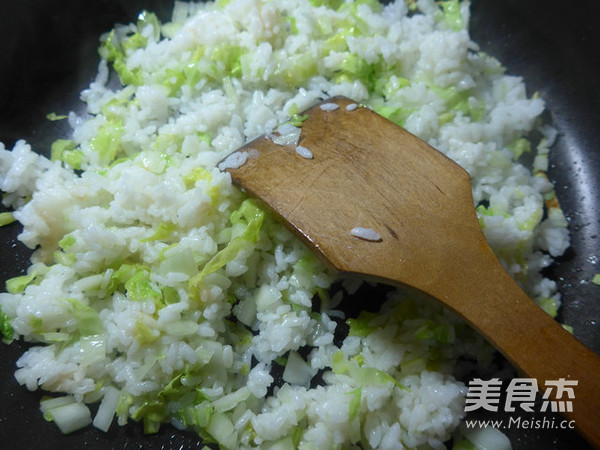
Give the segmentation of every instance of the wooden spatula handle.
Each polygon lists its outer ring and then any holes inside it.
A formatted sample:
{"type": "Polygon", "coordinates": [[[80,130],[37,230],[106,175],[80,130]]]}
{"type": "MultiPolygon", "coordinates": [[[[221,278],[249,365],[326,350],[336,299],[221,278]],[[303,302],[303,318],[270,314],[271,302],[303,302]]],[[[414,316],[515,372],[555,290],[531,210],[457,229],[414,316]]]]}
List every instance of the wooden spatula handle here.
{"type": "MultiPolygon", "coordinates": [[[[497,348],[502,352],[513,365],[525,375],[537,379],[539,390],[543,392],[546,381],[565,379],[578,381],[573,390],[575,398],[565,398],[564,394],[560,400],[572,401],[572,411],[563,413],[570,419],[574,420],[576,428],[596,447],[600,447],[600,357],[580,342],[548,315],[529,298],[506,272],[488,246],[480,241],[478,245],[463,249],[460,255],[467,261],[449,261],[445,271],[429,293],[451,305],[462,316],[468,321],[476,324],[478,330],[497,348]]],[[[551,399],[556,400],[555,394],[551,399]]]]}

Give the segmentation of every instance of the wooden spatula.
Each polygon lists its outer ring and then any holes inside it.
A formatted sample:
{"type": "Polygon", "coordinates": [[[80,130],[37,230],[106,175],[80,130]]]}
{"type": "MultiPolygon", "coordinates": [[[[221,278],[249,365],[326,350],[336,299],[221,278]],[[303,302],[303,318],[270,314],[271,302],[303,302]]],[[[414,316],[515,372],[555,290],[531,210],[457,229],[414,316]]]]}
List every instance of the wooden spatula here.
{"type": "Polygon", "coordinates": [[[263,201],[331,268],[340,272],[356,274],[383,282],[415,288],[437,299],[464,318],[499,350],[524,374],[537,380],[540,391],[545,392],[545,381],[564,379],[579,382],[574,388],[575,399],[564,396],[559,400],[572,402],[572,410],[565,413],[594,446],[600,446],[600,358],[566,331],[531,300],[506,272],[486,242],[475,213],[469,174],[442,154],[397,125],[370,110],[344,98],[336,97],[307,110],[298,146],[277,146],[269,136],[263,136],[249,143],[227,161],[237,160],[233,168],[225,169],[244,190],[263,201]]]}

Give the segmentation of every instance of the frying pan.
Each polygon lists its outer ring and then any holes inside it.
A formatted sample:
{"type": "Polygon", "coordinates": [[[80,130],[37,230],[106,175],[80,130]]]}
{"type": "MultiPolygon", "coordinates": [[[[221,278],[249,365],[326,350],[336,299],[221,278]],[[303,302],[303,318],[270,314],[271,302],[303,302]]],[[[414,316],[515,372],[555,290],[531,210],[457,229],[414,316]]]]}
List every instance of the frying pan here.
{"type": "MultiPolygon", "coordinates": [[[[537,91],[547,104],[546,117],[561,133],[551,155],[549,175],[556,187],[559,200],[569,221],[573,246],[547,272],[558,284],[564,303],[558,319],[573,326],[577,338],[600,354],[600,287],[588,281],[600,270],[600,114],[600,16],[594,0],[583,0],[569,5],[560,0],[472,0],[471,34],[484,51],[498,58],[507,68],[508,74],[524,76],[530,94],[537,91]]],[[[161,20],[169,20],[173,0],[96,0],[92,2],[73,0],[20,0],[16,2],[3,1],[0,6],[0,139],[9,149],[18,138],[25,138],[38,150],[48,149],[52,141],[69,133],[65,123],[46,121],[46,114],[53,111],[59,113],[80,109],[77,94],[88,85],[96,73],[98,37],[115,24],[133,22],[142,9],[156,12],[161,20]]],[[[18,341],[9,346],[0,345],[0,443],[19,449],[198,448],[202,446],[195,434],[164,426],[158,435],[145,436],[140,425],[132,423],[124,427],[112,426],[107,434],[91,427],[64,437],[53,424],[45,422],[38,410],[41,392],[30,392],[18,385],[13,376],[16,360],[28,346],[18,341]]],[[[511,428],[503,431],[510,437],[514,449],[586,449],[588,445],[572,430],[511,428]]],[[[16,239],[20,229],[18,223],[0,229],[0,281],[18,275],[26,270],[29,253],[16,239]]],[[[481,418],[506,419],[508,414],[494,413],[481,418]]],[[[548,414],[549,421],[559,417],[548,414]]]]}

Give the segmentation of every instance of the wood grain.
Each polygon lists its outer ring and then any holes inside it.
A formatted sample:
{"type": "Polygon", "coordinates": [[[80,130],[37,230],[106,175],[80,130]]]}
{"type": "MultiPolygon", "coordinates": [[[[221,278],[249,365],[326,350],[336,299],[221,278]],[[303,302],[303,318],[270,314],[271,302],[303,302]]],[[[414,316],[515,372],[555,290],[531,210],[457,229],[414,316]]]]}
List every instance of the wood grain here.
{"type": "Polygon", "coordinates": [[[345,108],[353,101],[340,97],[328,100],[340,106],[336,111],[323,111],[318,104],[304,113],[310,116],[303,124],[299,144],[313,152],[313,159],[303,158],[291,147],[277,145],[263,135],[240,149],[252,155],[242,167],[228,170],[233,180],[250,194],[260,199],[329,266],[336,271],[356,274],[388,283],[413,287],[437,299],[461,316],[501,351],[522,374],[536,378],[542,391],[546,380],[568,379],[578,381],[572,412],[565,413],[594,447],[600,446],[600,357],[583,345],[538,307],[519,287],[503,268],[486,242],[475,213],[469,174],[445,156],[392,122],[363,107],[350,111],[345,108]],[[372,228],[382,237],[378,242],[363,240],[349,234],[354,227],[372,228]]]}

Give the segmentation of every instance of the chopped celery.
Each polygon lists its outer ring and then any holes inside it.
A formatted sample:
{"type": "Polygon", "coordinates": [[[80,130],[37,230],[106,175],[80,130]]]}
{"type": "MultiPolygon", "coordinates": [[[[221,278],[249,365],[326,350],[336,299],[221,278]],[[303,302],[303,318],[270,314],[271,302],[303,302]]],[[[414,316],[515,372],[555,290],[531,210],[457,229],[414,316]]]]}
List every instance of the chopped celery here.
{"type": "Polygon", "coordinates": [[[126,54],[129,50],[135,50],[146,46],[148,42],[148,39],[140,33],[136,32],[131,35],[122,43],[122,48],[126,54]]]}
{"type": "Polygon", "coordinates": [[[0,227],[8,225],[15,222],[16,220],[12,212],[3,212],[1,213],[0,214],[0,227]]]}
{"type": "Polygon", "coordinates": [[[343,73],[360,80],[366,85],[369,85],[369,81],[374,71],[374,67],[368,63],[362,58],[357,55],[349,53],[344,57],[340,66],[340,69],[343,73]]]}
{"type": "Polygon", "coordinates": [[[222,446],[227,449],[232,449],[236,447],[237,433],[230,419],[224,413],[214,412],[211,417],[206,429],[209,434],[222,446]]]}
{"type": "Polygon", "coordinates": [[[150,272],[146,270],[139,270],[124,284],[129,298],[133,300],[145,300],[151,298],[157,300],[161,298],[161,292],[156,290],[151,283],[150,278],[150,272]]]}
{"type": "Polygon", "coordinates": [[[543,217],[543,207],[541,206],[535,210],[524,222],[519,222],[519,229],[529,231],[533,230],[541,221],[543,217]]]}
{"type": "Polygon", "coordinates": [[[150,400],[146,401],[131,414],[132,419],[138,421],[143,419],[144,427],[144,433],[149,434],[154,434],[158,432],[161,424],[164,420],[167,414],[165,401],[161,399],[154,400],[150,400]]]}
{"type": "Polygon", "coordinates": [[[45,333],[41,333],[42,339],[43,337],[44,342],[49,343],[57,343],[70,341],[71,337],[69,333],[59,332],[47,332],[45,333]]]}
{"type": "Polygon", "coordinates": [[[139,264],[123,264],[112,274],[108,289],[110,293],[114,292],[120,285],[124,286],[128,297],[133,300],[142,300],[153,299],[158,302],[162,297],[161,292],[156,290],[150,280],[150,270],[146,266],[139,264]]]}
{"type": "Polygon", "coordinates": [[[312,77],[318,74],[318,68],[317,63],[312,54],[307,52],[307,53],[288,55],[284,56],[288,60],[285,65],[278,66],[273,75],[273,82],[281,85],[299,87],[303,85],[312,77]],[[283,70],[281,66],[288,66],[283,70]]]}
{"type": "Polygon", "coordinates": [[[25,288],[34,281],[38,274],[34,269],[31,274],[11,278],[6,281],[6,290],[10,293],[15,294],[24,292],[25,288]]]}
{"type": "Polygon", "coordinates": [[[99,50],[101,56],[105,58],[108,62],[112,62],[113,66],[119,77],[123,85],[130,85],[128,84],[138,85],[142,84],[142,75],[140,69],[132,70],[127,67],[125,60],[125,50],[121,44],[117,40],[114,29],[112,30],[102,44],[99,50]]]}
{"type": "Polygon", "coordinates": [[[11,324],[11,320],[0,308],[0,333],[2,337],[3,342],[8,343],[12,342],[14,338],[14,331],[11,324]]]}
{"type": "Polygon", "coordinates": [[[255,245],[258,240],[259,233],[264,219],[264,213],[256,204],[254,200],[246,199],[238,209],[231,214],[230,220],[232,224],[245,223],[244,231],[241,234],[230,241],[225,248],[220,251],[209,260],[202,269],[199,274],[190,279],[189,284],[190,291],[199,299],[199,289],[203,282],[206,276],[215,272],[234,259],[243,250],[255,245]]]}
{"type": "Polygon", "coordinates": [[[313,276],[323,271],[323,266],[321,262],[313,253],[309,253],[293,265],[293,277],[301,287],[308,288],[313,286],[313,276]]]}
{"type": "Polygon", "coordinates": [[[359,387],[355,389],[346,393],[346,394],[351,396],[349,404],[349,420],[351,421],[359,415],[361,403],[362,388],[359,387]]]}
{"type": "Polygon", "coordinates": [[[216,412],[220,412],[222,413],[230,410],[236,407],[240,403],[244,401],[250,397],[251,393],[250,389],[246,386],[244,386],[239,389],[229,394],[223,396],[216,400],[212,402],[213,407],[216,412]]]}
{"type": "Polygon", "coordinates": [[[398,125],[403,126],[406,120],[414,110],[405,107],[393,106],[376,106],[374,109],[377,113],[385,117],[398,125]]]}
{"type": "Polygon", "coordinates": [[[296,25],[296,18],[292,16],[287,16],[286,19],[289,24],[289,30],[291,34],[296,35],[297,35],[299,31],[296,25]]]}
{"type": "Polygon", "coordinates": [[[166,333],[173,336],[179,337],[183,337],[196,334],[198,330],[198,325],[196,322],[189,320],[180,320],[180,321],[169,323],[164,326],[166,333]]]}
{"type": "Polygon", "coordinates": [[[53,253],[55,263],[68,267],[72,266],[75,263],[76,259],[76,255],[74,254],[66,253],[61,251],[57,251],[53,253]]]}
{"type": "Polygon", "coordinates": [[[346,322],[350,328],[349,331],[349,336],[357,336],[364,337],[369,335],[376,328],[369,325],[372,320],[377,314],[366,311],[362,311],[356,319],[348,319],[346,322]]]}
{"type": "Polygon", "coordinates": [[[558,305],[555,299],[551,297],[547,298],[543,298],[539,300],[538,299],[538,303],[542,309],[552,317],[556,317],[558,312],[558,305]]]}
{"type": "Polygon", "coordinates": [[[114,120],[112,121],[108,121],[100,127],[97,133],[90,141],[90,147],[99,154],[100,158],[103,163],[108,164],[114,161],[118,153],[121,137],[123,133],[122,120],[114,120]]]}
{"type": "Polygon", "coordinates": [[[446,344],[455,342],[455,331],[453,326],[449,324],[441,324],[433,328],[433,336],[438,342],[446,344]]]}
{"type": "Polygon", "coordinates": [[[58,397],[54,397],[44,396],[40,401],[40,411],[44,414],[44,418],[49,421],[52,419],[46,415],[47,412],[53,409],[70,404],[75,403],[74,397],[68,395],[66,396],[58,397]]]}
{"type": "Polygon", "coordinates": [[[307,362],[302,357],[298,352],[290,351],[282,377],[285,382],[296,385],[308,387],[312,378],[315,374],[315,372],[307,362]]]}
{"type": "Polygon", "coordinates": [[[405,390],[409,390],[397,380],[387,373],[381,370],[371,367],[361,366],[357,360],[347,360],[342,350],[339,350],[332,355],[332,360],[331,369],[336,374],[346,374],[346,373],[356,380],[361,386],[366,385],[379,385],[388,383],[392,383],[399,388],[405,390]]]}
{"type": "Polygon", "coordinates": [[[307,114],[304,115],[294,114],[289,121],[285,122],[295,127],[302,127],[304,121],[306,121],[310,116],[307,114]]]}
{"type": "Polygon", "coordinates": [[[123,389],[120,394],[118,403],[116,411],[117,417],[118,417],[119,425],[123,425],[127,422],[127,418],[129,415],[129,410],[134,400],[133,396],[130,393],[123,389]]]}
{"type": "Polygon", "coordinates": [[[519,138],[509,144],[508,147],[513,153],[516,160],[524,153],[531,152],[531,144],[529,140],[525,138],[519,138]]]}
{"type": "Polygon", "coordinates": [[[453,446],[452,445],[452,450],[476,450],[476,447],[469,440],[465,439],[460,439],[462,440],[455,440],[453,446]]]}
{"type": "Polygon", "coordinates": [[[81,364],[85,366],[91,365],[104,359],[106,355],[104,335],[100,334],[90,335],[82,336],[79,340],[79,347],[82,355],[81,364]]]}
{"type": "Polygon", "coordinates": [[[51,160],[53,161],[57,160],[61,160],[64,152],[69,150],[73,150],[78,146],[73,140],[63,139],[58,139],[52,143],[51,148],[51,160]]]}
{"type": "Polygon", "coordinates": [[[409,390],[397,380],[387,373],[381,370],[370,367],[361,367],[354,376],[358,375],[358,378],[363,385],[377,385],[389,383],[393,383],[397,387],[403,390],[409,390]]]}
{"type": "Polygon", "coordinates": [[[148,25],[151,25],[153,29],[153,37],[154,41],[158,41],[160,37],[161,26],[160,22],[158,18],[154,13],[143,10],[138,16],[137,27],[140,32],[144,30],[148,25]]]}
{"type": "Polygon", "coordinates": [[[55,161],[59,160],[63,162],[74,169],[79,170],[81,167],[84,157],[83,151],[77,149],[77,145],[73,140],[57,139],[51,146],[51,160],[55,161]]]}
{"type": "Polygon", "coordinates": [[[68,434],[83,428],[92,423],[91,412],[85,404],[77,402],[72,402],[59,406],[57,406],[46,411],[44,416],[47,420],[52,421],[57,425],[63,434],[68,434]]]}
{"type": "Polygon", "coordinates": [[[77,320],[77,328],[81,336],[97,335],[103,333],[103,325],[98,312],[89,306],[78,300],[73,298],[67,298],[63,300],[68,303],[70,307],[70,311],[77,320]]]}
{"type": "Polygon", "coordinates": [[[460,31],[463,27],[463,21],[460,8],[460,4],[459,0],[444,0],[439,2],[440,7],[441,5],[442,17],[442,21],[450,28],[455,31],[460,31]]]}
{"type": "Polygon", "coordinates": [[[140,242],[149,242],[169,239],[177,228],[176,224],[170,222],[166,222],[161,224],[156,228],[154,233],[150,237],[140,240],[140,242]]]}
{"type": "Polygon", "coordinates": [[[112,386],[107,386],[105,390],[102,400],[95,417],[94,416],[93,425],[97,428],[105,432],[107,432],[111,424],[119,403],[120,395],[120,391],[112,386]]]}
{"type": "Polygon", "coordinates": [[[76,240],[74,236],[72,234],[68,234],[63,237],[58,243],[59,247],[64,250],[66,250],[75,244],[76,240]]]}
{"type": "Polygon", "coordinates": [[[161,290],[163,299],[166,305],[177,303],[181,300],[178,293],[176,289],[172,287],[168,286],[164,286],[161,290]]]}
{"type": "Polygon", "coordinates": [[[139,316],[136,322],[134,329],[134,337],[141,345],[145,345],[154,342],[161,334],[155,329],[151,327],[148,320],[144,320],[143,316],[139,316]]]}
{"type": "Polygon", "coordinates": [[[592,279],[592,283],[597,284],[595,285],[600,285],[600,272],[599,274],[595,274],[593,278],[592,279]]]}
{"type": "Polygon", "coordinates": [[[343,0],[309,0],[309,3],[313,6],[317,7],[322,6],[324,6],[331,9],[337,10],[343,2],[343,0]]]}
{"type": "Polygon", "coordinates": [[[50,112],[52,113],[47,114],[46,118],[51,121],[57,121],[66,119],[69,116],[65,115],[59,115],[54,112],[50,112]]]}
{"type": "Polygon", "coordinates": [[[183,181],[188,189],[194,187],[197,181],[209,181],[212,179],[212,175],[205,169],[200,167],[196,167],[188,174],[183,177],[183,181]]]}

